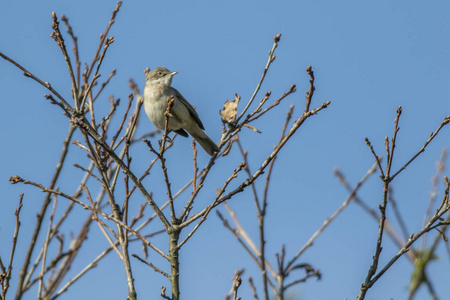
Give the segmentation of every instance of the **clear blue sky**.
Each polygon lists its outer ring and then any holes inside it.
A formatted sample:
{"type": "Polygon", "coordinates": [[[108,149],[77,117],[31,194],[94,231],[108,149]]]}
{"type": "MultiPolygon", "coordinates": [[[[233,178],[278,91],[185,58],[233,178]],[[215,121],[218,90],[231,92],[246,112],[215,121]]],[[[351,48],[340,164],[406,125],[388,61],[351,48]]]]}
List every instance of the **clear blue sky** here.
{"type": "MultiPolygon", "coordinates": [[[[294,254],[347,197],[347,193],[334,177],[333,168],[340,167],[353,186],[373,163],[373,157],[363,140],[368,136],[379,155],[385,155],[384,136],[392,137],[395,109],[403,106],[394,169],[400,168],[417,151],[450,111],[449,93],[450,67],[450,4],[445,1],[378,1],[371,3],[355,1],[124,1],[110,33],[115,39],[108,52],[101,71],[103,80],[114,67],[118,73],[103,94],[98,112],[109,108],[106,96],[113,95],[125,102],[129,93],[128,79],[133,77],[142,89],[145,67],[164,66],[178,73],[172,84],[196,107],[209,135],[215,140],[220,139],[221,123],[218,111],[236,91],[244,101],[249,99],[260,77],[276,33],[283,33],[275,58],[257,101],[270,89],[273,102],[293,84],[297,84],[297,92],[289,97],[269,116],[253,124],[263,132],[258,135],[245,129],[240,137],[250,153],[253,171],[265,159],[278,139],[287,109],[294,102],[296,118],[302,112],[309,79],[304,70],[311,64],[316,75],[316,91],[312,106],[318,106],[329,99],[332,103],[328,108],[309,120],[283,150],[276,163],[269,197],[267,239],[268,259],[275,265],[275,255],[285,243],[288,258],[294,254]]],[[[0,87],[2,100],[0,188],[2,192],[0,215],[0,254],[7,260],[19,194],[25,192],[22,224],[16,263],[23,257],[43,195],[38,189],[8,183],[8,176],[15,174],[48,185],[60,153],[68,122],[57,107],[50,105],[43,97],[47,92],[6,61],[0,60],[0,87]]],[[[99,34],[104,31],[116,1],[4,1],[0,8],[0,49],[70,99],[70,82],[62,55],[51,37],[51,12],[67,16],[78,38],[81,61],[90,63],[98,42],[99,34]]],[[[316,241],[300,260],[322,270],[322,281],[311,280],[291,290],[294,299],[354,299],[365,277],[374,252],[378,224],[352,203],[316,241]]],[[[181,251],[181,286],[183,299],[222,299],[231,286],[231,277],[236,269],[245,268],[244,282],[239,294],[245,299],[253,299],[247,280],[249,274],[253,277],[261,295],[261,280],[255,264],[212,213],[204,225],[181,251]]],[[[411,234],[420,229],[431,191],[431,180],[442,149],[450,146],[450,128],[445,128],[421,156],[393,182],[394,194],[411,234]]],[[[116,254],[112,253],[60,299],[126,299],[125,275],[116,254]]],[[[404,257],[369,291],[367,299],[405,299],[412,265],[404,257]]],[[[174,188],[183,186],[192,173],[191,140],[178,138],[169,158],[169,168],[174,188]]],[[[218,162],[198,201],[198,210],[211,201],[215,191],[241,160],[237,152],[218,162]]],[[[158,299],[160,285],[169,285],[164,278],[133,259],[139,299],[158,299]]],[[[257,224],[252,194],[249,190],[240,194],[230,202],[251,236],[257,239],[257,224]]],[[[107,243],[96,225],[91,227],[91,237],[69,274],[73,276],[103,250],[107,243]]],[[[448,295],[449,258],[442,244],[439,249],[440,260],[432,263],[428,271],[440,297],[448,295]]],[[[64,169],[65,179],[58,184],[71,195],[82,175],[71,163],[87,163],[84,152],[72,145],[70,162],[64,169]]],[[[376,173],[361,190],[359,196],[375,209],[381,201],[382,183],[376,173]]],[[[153,157],[140,142],[132,149],[136,170],[143,170],[153,157]]],[[[165,203],[165,193],[157,171],[146,183],[158,203],[165,203]]],[[[382,266],[399,250],[387,239],[381,258],[382,266]]],[[[146,118],[142,118],[138,131],[142,134],[155,128],[146,118]]],[[[71,222],[84,221],[87,212],[79,209],[71,222]]],[[[207,162],[207,156],[199,151],[200,167],[207,162]]],[[[422,289],[416,299],[427,299],[429,295],[422,289]]],[[[21,265],[15,264],[12,278],[16,278],[21,265]]],[[[60,211],[67,204],[65,199],[59,199],[60,211]]],[[[16,285],[13,280],[9,296],[14,295],[16,285]]],[[[168,271],[168,266],[159,261],[160,268],[168,271]]],[[[162,238],[155,241],[165,249],[162,238]]],[[[34,299],[36,294],[32,291],[27,299],[34,299]]],[[[438,198],[442,198],[442,178],[438,198]]],[[[140,254],[140,246],[133,251],[140,254]]]]}

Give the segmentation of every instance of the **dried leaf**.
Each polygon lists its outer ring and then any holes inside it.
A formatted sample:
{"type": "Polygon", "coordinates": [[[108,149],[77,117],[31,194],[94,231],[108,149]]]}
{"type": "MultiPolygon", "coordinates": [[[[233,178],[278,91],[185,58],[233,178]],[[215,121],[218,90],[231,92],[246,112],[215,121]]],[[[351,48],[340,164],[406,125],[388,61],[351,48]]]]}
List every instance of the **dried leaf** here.
{"type": "Polygon", "coordinates": [[[226,123],[230,123],[234,121],[236,118],[237,112],[237,108],[241,97],[236,94],[235,93],[235,97],[233,101],[227,100],[224,104],[224,106],[222,110],[220,110],[220,114],[222,117],[222,122],[226,123]]]}

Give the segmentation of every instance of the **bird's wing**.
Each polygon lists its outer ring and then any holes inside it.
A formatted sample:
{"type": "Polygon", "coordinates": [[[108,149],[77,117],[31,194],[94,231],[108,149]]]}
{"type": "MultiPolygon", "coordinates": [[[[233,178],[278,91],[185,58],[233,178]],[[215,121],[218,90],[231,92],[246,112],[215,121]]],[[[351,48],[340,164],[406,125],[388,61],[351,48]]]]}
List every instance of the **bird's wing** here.
{"type": "Polygon", "coordinates": [[[188,101],[174,88],[173,89],[175,93],[175,96],[179,99],[181,103],[185,105],[185,106],[188,110],[200,128],[204,130],[204,127],[198,115],[194,109],[188,101]]]}
{"type": "Polygon", "coordinates": [[[174,131],[176,132],[176,133],[181,135],[185,137],[188,137],[188,133],[184,130],[183,129],[179,129],[174,131]]]}

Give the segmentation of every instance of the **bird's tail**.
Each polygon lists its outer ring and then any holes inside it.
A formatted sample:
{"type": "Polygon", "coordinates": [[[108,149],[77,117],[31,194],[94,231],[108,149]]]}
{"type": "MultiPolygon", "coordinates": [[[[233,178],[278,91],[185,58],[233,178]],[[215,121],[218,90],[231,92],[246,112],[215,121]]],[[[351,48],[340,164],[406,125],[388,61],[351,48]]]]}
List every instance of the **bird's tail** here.
{"type": "Polygon", "coordinates": [[[215,152],[219,152],[219,149],[215,142],[214,142],[202,131],[200,130],[194,134],[190,132],[191,135],[198,143],[208,154],[212,156],[215,152]]]}

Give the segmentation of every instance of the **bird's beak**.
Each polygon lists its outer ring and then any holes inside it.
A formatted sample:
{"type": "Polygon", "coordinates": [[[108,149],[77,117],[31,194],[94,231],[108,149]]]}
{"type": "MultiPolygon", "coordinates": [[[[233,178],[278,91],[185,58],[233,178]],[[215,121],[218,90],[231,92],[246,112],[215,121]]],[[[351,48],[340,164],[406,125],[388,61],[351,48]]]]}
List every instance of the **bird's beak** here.
{"type": "Polygon", "coordinates": [[[173,76],[179,72],[173,72],[169,74],[169,75],[173,76]]]}

